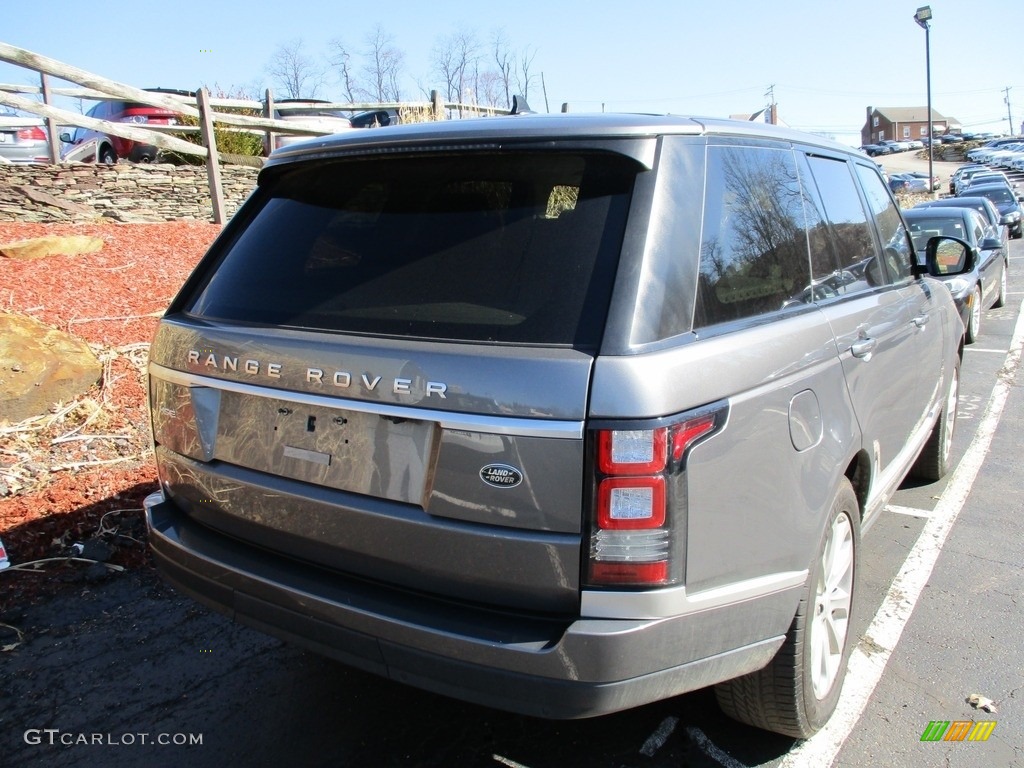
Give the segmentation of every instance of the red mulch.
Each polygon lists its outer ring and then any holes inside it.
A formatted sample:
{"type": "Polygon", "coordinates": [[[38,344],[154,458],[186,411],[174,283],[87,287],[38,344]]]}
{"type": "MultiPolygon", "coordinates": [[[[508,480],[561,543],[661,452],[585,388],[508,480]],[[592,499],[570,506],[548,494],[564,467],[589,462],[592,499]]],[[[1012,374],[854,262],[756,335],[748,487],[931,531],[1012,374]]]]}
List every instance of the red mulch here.
{"type": "MultiPolygon", "coordinates": [[[[73,543],[102,542],[111,552],[109,562],[131,568],[148,563],[140,501],[156,487],[145,403],[144,365],[146,348],[162,312],[221,228],[201,221],[158,224],[41,224],[0,222],[0,244],[46,235],[88,235],[102,238],[105,246],[97,253],[22,261],[0,258],[0,310],[25,314],[89,342],[107,366],[102,384],[83,396],[81,406],[64,414],[55,409],[50,422],[12,431],[12,425],[0,425],[0,536],[12,565],[73,554],[73,543]]],[[[46,596],[66,581],[103,573],[82,563],[45,563],[39,572],[0,570],[0,613],[46,596]]]]}

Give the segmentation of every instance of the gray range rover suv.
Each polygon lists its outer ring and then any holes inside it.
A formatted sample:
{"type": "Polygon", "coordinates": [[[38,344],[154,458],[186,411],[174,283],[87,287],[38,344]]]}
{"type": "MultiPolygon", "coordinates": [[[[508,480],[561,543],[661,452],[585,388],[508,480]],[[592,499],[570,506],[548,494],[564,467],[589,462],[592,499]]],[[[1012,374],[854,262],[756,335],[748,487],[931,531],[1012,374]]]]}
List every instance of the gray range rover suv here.
{"type": "Polygon", "coordinates": [[[800,737],[820,729],[836,705],[845,673],[860,560],[860,538],[909,471],[933,480],[948,470],[963,326],[945,287],[928,276],[966,271],[973,256],[965,243],[936,237],[918,266],[902,218],[874,164],[857,152],[808,135],[750,123],[676,117],[556,115],[491,118],[399,127],[312,140],[273,154],[260,174],[258,187],[202,260],[162,319],[150,352],[149,390],[160,490],[146,500],[150,540],[160,570],[173,585],[240,621],[394,680],[498,708],[552,718],[592,717],[714,684],[725,712],[752,725],[800,737]]]}

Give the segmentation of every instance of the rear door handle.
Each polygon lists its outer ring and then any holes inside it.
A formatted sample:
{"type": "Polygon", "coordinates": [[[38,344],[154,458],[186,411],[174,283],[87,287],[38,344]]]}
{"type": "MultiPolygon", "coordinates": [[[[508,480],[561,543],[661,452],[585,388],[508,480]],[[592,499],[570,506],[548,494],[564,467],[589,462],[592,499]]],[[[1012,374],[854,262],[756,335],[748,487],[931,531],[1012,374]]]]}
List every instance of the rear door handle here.
{"type": "Polygon", "coordinates": [[[862,359],[866,361],[870,360],[872,354],[877,344],[877,340],[873,338],[862,338],[852,344],[851,349],[852,356],[862,359]]]}
{"type": "Polygon", "coordinates": [[[929,316],[926,314],[922,314],[913,318],[912,323],[919,328],[924,328],[929,320],[929,316]]]}

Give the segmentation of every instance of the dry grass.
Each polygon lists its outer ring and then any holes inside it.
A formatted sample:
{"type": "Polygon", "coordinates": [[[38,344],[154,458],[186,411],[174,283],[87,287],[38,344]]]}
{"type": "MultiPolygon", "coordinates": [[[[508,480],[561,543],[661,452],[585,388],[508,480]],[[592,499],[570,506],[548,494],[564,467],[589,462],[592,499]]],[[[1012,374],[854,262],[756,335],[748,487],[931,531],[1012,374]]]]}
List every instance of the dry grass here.
{"type": "Polygon", "coordinates": [[[150,452],[148,428],[136,418],[126,417],[124,398],[116,386],[126,377],[135,378],[131,391],[138,391],[142,385],[149,343],[136,343],[114,348],[96,349],[97,345],[92,346],[103,366],[103,373],[99,385],[71,402],[54,404],[46,414],[15,423],[0,422],[0,498],[28,493],[48,485],[54,474],[123,463],[134,464],[148,459],[150,452]]]}

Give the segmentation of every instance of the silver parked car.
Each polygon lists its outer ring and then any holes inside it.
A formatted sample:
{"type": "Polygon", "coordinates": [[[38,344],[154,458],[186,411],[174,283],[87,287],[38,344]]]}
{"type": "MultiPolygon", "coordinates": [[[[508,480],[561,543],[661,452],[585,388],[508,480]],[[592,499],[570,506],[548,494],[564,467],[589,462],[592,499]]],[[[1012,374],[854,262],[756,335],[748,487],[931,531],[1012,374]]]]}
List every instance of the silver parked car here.
{"type": "Polygon", "coordinates": [[[24,164],[29,163],[50,163],[48,140],[42,118],[22,116],[6,107],[0,106],[0,163],[24,164]]]}
{"type": "Polygon", "coordinates": [[[964,329],[948,291],[928,276],[969,270],[970,249],[963,241],[935,237],[918,267],[904,221],[875,164],[859,152],[810,135],[747,122],[629,115],[523,115],[354,131],[274,152],[250,197],[171,304],[154,337],[148,371],[159,491],[146,500],[150,540],[159,569],[172,584],[238,619],[379,675],[489,706],[557,719],[599,715],[715,684],[724,711],[758,727],[803,737],[822,727],[836,705],[846,670],[861,563],[861,538],[909,471],[933,481],[948,469],[964,329]]]}

